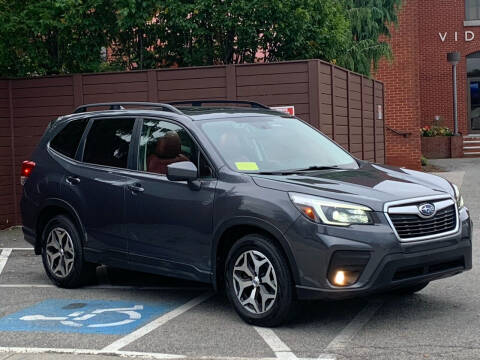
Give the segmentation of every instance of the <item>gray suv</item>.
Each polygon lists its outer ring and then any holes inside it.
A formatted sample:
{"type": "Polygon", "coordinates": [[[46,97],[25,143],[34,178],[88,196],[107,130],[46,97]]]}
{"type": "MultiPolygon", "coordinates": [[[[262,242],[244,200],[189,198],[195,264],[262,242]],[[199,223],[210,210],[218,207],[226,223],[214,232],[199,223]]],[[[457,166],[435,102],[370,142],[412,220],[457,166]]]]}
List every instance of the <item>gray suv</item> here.
{"type": "Polygon", "coordinates": [[[299,119],[252,102],[226,101],[194,101],[171,104],[145,103],[113,103],[83,105],[71,114],[52,121],[31,158],[23,163],[21,177],[23,188],[21,207],[25,238],[34,246],[37,255],[42,255],[44,267],[52,282],[66,289],[81,286],[91,278],[99,264],[209,283],[225,291],[238,314],[249,323],[262,326],[274,326],[288,320],[297,299],[338,299],[386,291],[408,294],[421,290],[431,281],[460,273],[472,267],[472,222],[457,187],[444,179],[425,173],[366,162],[356,159],[316,129],[299,119]]]}

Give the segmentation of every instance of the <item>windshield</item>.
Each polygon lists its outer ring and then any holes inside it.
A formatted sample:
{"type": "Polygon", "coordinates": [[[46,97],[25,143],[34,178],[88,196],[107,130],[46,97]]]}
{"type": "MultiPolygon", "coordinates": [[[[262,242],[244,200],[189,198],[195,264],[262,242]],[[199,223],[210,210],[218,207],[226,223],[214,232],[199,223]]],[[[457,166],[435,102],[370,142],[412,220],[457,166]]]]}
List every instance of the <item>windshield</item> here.
{"type": "Polygon", "coordinates": [[[318,170],[322,167],[359,168],[354,158],[318,131],[297,119],[272,116],[267,117],[258,117],[236,118],[202,121],[199,125],[229,167],[237,171],[258,173],[267,172],[276,172],[318,170]]]}

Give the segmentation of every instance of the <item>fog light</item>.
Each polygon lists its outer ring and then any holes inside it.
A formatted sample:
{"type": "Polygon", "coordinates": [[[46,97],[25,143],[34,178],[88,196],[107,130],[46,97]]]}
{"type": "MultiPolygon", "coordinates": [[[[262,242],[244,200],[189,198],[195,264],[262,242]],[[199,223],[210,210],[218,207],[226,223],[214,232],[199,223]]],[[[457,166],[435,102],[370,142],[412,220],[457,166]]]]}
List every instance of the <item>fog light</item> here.
{"type": "Polygon", "coordinates": [[[340,286],[344,286],[345,284],[345,272],[343,271],[337,271],[335,276],[334,279],[334,284],[340,286]]]}
{"type": "Polygon", "coordinates": [[[358,278],[359,278],[360,272],[357,271],[339,270],[335,272],[335,275],[332,282],[334,286],[342,286],[340,287],[352,285],[357,282],[358,278]]]}
{"type": "Polygon", "coordinates": [[[328,273],[328,279],[332,285],[342,287],[353,285],[358,281],[370,258],[370,253],[366,251],[336,251],[331,258],[328,273]]]}

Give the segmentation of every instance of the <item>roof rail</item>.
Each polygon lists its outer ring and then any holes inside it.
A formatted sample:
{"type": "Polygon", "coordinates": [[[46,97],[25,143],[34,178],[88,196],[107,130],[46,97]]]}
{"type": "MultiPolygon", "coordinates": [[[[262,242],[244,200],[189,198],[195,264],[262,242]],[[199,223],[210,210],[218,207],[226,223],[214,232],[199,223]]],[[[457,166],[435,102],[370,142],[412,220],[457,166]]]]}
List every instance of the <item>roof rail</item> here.
{"type": "Polygon", "coordinates": [[[265,105],[255,102],[251,101],[233,100],[227,100],[221,99],[223,100],[199,100],[179,101],[169,102],[170,105],[185,105],[190,104],[194,107],[201,107],[203,103],[204,104],[240,104],[249,105],[253,108],[271,109],[265,105]]]}
{"type": "Polygon", "coordinates": [[[75,109],[74,113],[79,113],[86,112],[88,108],[97,107],[103,107],[108,106],[110,110],[118,110],[122,109],[122,106],[137,106],[158,108],[162,108],[163,110],[172,112],[178,114],[183,115],[185,114],[173,106],[169,104],[162,103],[142,102],[108,102],[106,103],[96,103],[81,105],[75,109]]]}

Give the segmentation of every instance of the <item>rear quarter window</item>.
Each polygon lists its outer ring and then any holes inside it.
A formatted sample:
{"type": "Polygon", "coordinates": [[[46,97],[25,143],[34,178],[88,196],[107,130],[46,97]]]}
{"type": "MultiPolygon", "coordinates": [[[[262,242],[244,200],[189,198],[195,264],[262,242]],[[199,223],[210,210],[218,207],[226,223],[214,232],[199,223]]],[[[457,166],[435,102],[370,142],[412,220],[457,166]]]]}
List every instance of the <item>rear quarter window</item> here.
{"type": "Polygon", "coordinates": [[[50,142],[50,147],[56,151],[70,158],[74,158],[80,141],[84,131],[88,122],[88,119],[78,119],[80,120],[75,120],[66,125],[50,142]]]}

